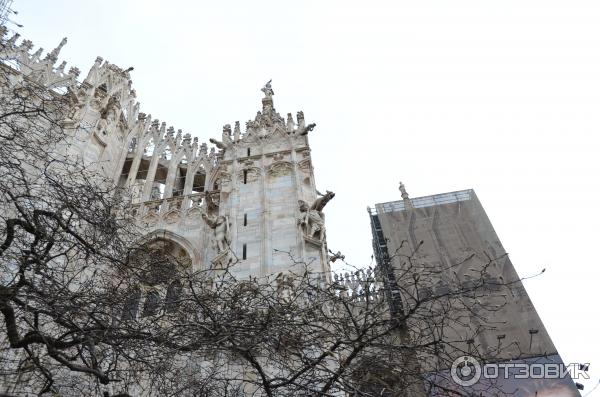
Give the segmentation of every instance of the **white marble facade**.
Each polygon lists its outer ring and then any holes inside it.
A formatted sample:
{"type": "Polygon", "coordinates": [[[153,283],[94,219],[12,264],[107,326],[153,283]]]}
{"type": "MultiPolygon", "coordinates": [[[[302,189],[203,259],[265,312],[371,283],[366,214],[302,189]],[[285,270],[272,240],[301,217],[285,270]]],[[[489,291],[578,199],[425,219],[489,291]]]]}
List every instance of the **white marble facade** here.
{"type": "Polygon", "coordinates": [[[14,73],[15,78],[30,78],[69,99],[69,109],[63,123],[70,136],[67,155],[80,157],[111,179],[131,201],[131,212],[144,231],[144,242],[154,238],[167,239],[176,243],[186,251],[195,269],[217,268],[227,263],[233,263],[232,272],[240,278],[266,275],[288,270],[293,264],[293,260],[310,263],[312,270],[329,274],[325,233],[323,207],[334,195],[329,193],[321,198],[316,189],[308,137],[315,124],[305,124],[303,112],[298,112],[294,119],[289,112],[285,120],[276,111],[273,104],[274,92],[269,81],[263,88],[262,107],[254,119],[247,122],[243,132],[239,122],[224,126],[220,139],[210,139],[210,146],[141,112],[128,70],[124,70],[98,57],[84,80],[78,82],[79,70],[73,67],[66,74],[64,62],[57,65],[58,57],[66,39],[43,59],[40,51],[31,53],[34,44],[27,40],[19,41],[18,35],[10,37],[2,30],[2,57],[13,61],[20,66],[14,73]]]}

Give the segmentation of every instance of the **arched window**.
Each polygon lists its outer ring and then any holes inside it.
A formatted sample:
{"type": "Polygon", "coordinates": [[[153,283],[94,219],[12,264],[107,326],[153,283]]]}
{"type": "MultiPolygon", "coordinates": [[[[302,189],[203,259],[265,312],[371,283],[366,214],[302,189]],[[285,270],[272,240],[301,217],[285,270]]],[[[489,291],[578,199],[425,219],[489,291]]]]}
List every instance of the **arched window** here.
{"type": "Polygon", "coordinates": [[[137,289],[134,293],[128,293],[128,297],[124,304],[122,318],[126,320],[133,320],[141,313],[142,318],[156,315],[160,312],[171,313],[178,308],[183,290],[181,276],[191,264],[191,258],[187,251],[178,243],[166,237],[157,237],[136,248],[131,255],[130,273],[131,281],[139,284],[141,288],[137,289]]]}

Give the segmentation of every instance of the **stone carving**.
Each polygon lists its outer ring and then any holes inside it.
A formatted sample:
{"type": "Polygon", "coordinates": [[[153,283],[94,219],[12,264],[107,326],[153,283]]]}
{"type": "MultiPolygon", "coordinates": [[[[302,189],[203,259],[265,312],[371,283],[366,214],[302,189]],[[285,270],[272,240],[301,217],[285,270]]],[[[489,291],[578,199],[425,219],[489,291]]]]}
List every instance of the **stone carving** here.
{"type": "Polygon", "coordinates": [[[73,123],[80,122],[84,115],[89,105],[91,97],[91,88],[88,88],[86,93],[85,88],[74,89],[73,87],[68,87],[66,97],[68,101],[70,110],[67,116],[63,121],[65,123],[73,123]]]}
{"type": "Polygon", "coordinates": [[[310,169],[311,165],[310,159],[306,158],[304,159],[298,163],[298,168],[303,171],[307,173],[310,169]]]}
{"type": "Polygon", "coordinates": [[[284,153],[274,153],[272,157],[275,162],[283,161],[286,156],[284,153]]]}
{"type": "Polygon", "coordinates": [[[287,115],[286,126],[289,133],[293,132],[294,128],[294,123],[291,112],[290,114],[289,112],[287,115]]]}
{"type": "Polygon", "coordinates": [[[135,181],[130,187],[130,193],[131,201],[133,204],[142,202],[142,192],[144,187],[144,183],[141,181],[135,181]]]}
{"type": "Polygon", "coordinates": [[[210,217],[205,213],[201,214],[203,219],[206,223],[214,232],[214,245],[219,255],[229,250],[230,242],[231,244],[230,234],[230,230],[228,218],[224,216],[210,217]]]}
{"type": "Polygon", "coordinates": [[[399,189],[401,193],[401,197],[404,199],[408,199],[409,197],[409,196],[406,190],[405,185],[401,182],[399,182],[399,189]]]}
{"type": "Polygon", "coordinates": [[[272,164],[269,168],[268,172],[269,176],[273,177],[277,177],[289,175],[291,174],[292,166],[289,162],[277,162],[272,164]]]}
{"type": "Polygon", "coordinates": [[[179,210],[171,210],[170,212],[166,214],[164,218],[166,223],[169,224],[177,223],[180,219],[180,215],[179,210]]]}
{"type": "Polygon", "coordinates": [[[209,142],[213,144],[218,148],[222,150],[226,149],[226,146],[222,142],[217,140],[213,138],[211,138],[210,137],[209,142]]]}
{"type": "Polygon", "coordinates": [[[231,190],[231,175],[225,172],[221,172],[221,173],[218,179],[218,184],[220,188],[221,191],[226,192],[230,192],[231,190]]]}
{"type": "Polygon", "coordinates": [[[308,125],[299,132],[300,135],[306,135],[316,127],[316,123],[312,123],[308,125]]]}
{"type": "MultiPolygon", "coordinates": [[[[41,50],[33,54],[36,49],[30,41],[19,42],[17,35],[11,39],[0,37],[0,52],[19,65],[20,74],[65,95],[71,110],[64,119],[77,137],[85,131],[91,132],[90,139],[104,141],[110,145],[102,152],[84,142],[80,149],[93,160],[99,151],[106,171],[133,197],[131,211],[136,217],[135,222],[149,231],[166,229],[179,233],[195,247],[195,259],[213,263],[214,268],[222,268],[235,258],[235,249],[252,240],[253,233],[261,233],[262,238],[272,238],[276,247],[288,248],[308,261],[319,261],[315,269],[327,270],[327,259],[325,246],[324,199],[315,200],[310,153],[305,139],[297,136],[313,129],[305,125],[303,112],[298,113],[299,125],[293,113],[278,113],[273,105],[274,91],[271,80],[261,87],[262,106],[244,134],[239,122],[223,126],[221,137],[213,135],[211,148],[189,134],[140,112],[129,74],[133,68],[119,68],[98,56],[92,67],[80,74],[83,81],[75,81],[79,71],[62,63],[59,55],[65,41],[47,55],[41,50]],[[245,233],[238,239],[229,220],[247,214],[245,233]],[[304,199],[299,210],[294,206],[288,206],[290,200],[304,199]],[[200,230],[208,233],[205,243],[196,237],[200,230]],[[122,136],[125,141],[121,146],[117,140],[122,136]],[[304,241],[313,245],[305,250],[304,241]],[[303,171],[295,176],[296,167],[303,171]],[[297,247],[299,238],[303,246],[297,247]]],[[[260,246],[250,246],[247,262],[249,269],[278,268],[279,257],[260,246]],[[267,259],[272,254],[273,261],[267,259]]],[[[334,254],[331,261],[342,259],[334,254]]]]}
{"type": "Polygon", "coordinates": [[[157,185],[153,185],[151,188],[150,195],[149,199],[152,201],[161,200],[162,194],[159,186],[157,185]]]}
{"type": "Polygon", "coordinates": [[[325,236],[324,215],[322,211],[326,205],[336,194],[328,190],[327,193],[316,199],[310,207],[308,205],[305,201],[301,200],[298,201],[301,214],[301,218],[299,219],[299,223],[306,237],[320,241],[324,241],[325,236]]]}
{"type": "Polygon", "coordinates": [[[333,263],[337,260],[339,259],[339,260],[343,261],[345,260],[345,256],[340,253],[342,252],[338,251],[339,252],[335,253],[330,250],[327,251],[331,254],[328,258],[329,261],[333,263]]]}
{"type": "Polygon", "coordinates": [[[68,74],[64,72],[66,66],[66,62],[62,62],[58,67],[54,66],[58,59],[59,53],[67,41],[65,37],[57,47],[41,59],[42,48],[38,49],[33,55],[28,52],[33,48],[33,43],[29,40],[25,40],[19,45],[15,45],[20,36],[17,32],[11,37],[7,39],[6,37],[7,29],[3,25],[0,29],[0,57],[4,60],[15,60],[19,65],[19,72],[33,81],[50,89],[64,88],[73,87],[77,85],[76,79],[79,73],[78,68],[71,68],[68,74]]]}
{"type": "Polygon", "coordinates": [[[235,122],[234,133],[234,142],[238,142],[240,139],[241,135],[240,122],[238,121],[235,122]]]}
{"type": "Polygon", "coordinates": [[[207,208],[207,211],[210,213],[218,211],[220,203],[220,196],[219,191],[210,191],[212,192],[207,192],[205,196],[205,200],[207,208]]]}
{"type": "Polygon", "coordinates": [[[305,128],[305,122],[304,115],[303,111],[298,111],[297,114],[297,120],[298,130],[301,130],[305,128]]]}
{"type": "Polygon", "coordinates": [[[321,212],[329,201],[335,197],[335,193],[332,192],[327,190],[325,195],[323,194],[317,191],[317,192],[321,197],[315,200],[313,204],[310,208],[310,209],[315,210],[321,212]]]}
{"type": "MultiPolygon", "coordinates": [[[[181,208],[183,200],[183,196],[176,196],[178,197],[173,197],[166,199],[167,207],[170,211],[179,211],[181,208]]],[[[199,206],[197,205],[192,204],[192,208],[194,206],[199,206]]],[[[194,200],[192,197],[192,202],[194,202],[194,200]]]]}
{"type": "Polygon", "coordinates": [[[261,176],[261,172],[259,168],[254,167],[250,167],[243,170],[241,170],[238,174],[238,180],[243,181],[245,177],[246,184],[247,183],[251,183],[255,182],[259,180],[261,176]]]}
{"type": "Polygon", "coordinates": [[[265,98],[268,99],[272,99],[274,92],[271,86],[272,79],[270,80],[269,80],[261,90],[265,95],[265,98]]]}
{"type": "MultiPolygon", "coordinates": [[[[193,194],[189,196],[190,202],[190,208],[200,208],[202,204],[203,200],[203,195],[201,194],[193,194]]],[[[179,203],[179,207],[181,206],[181,202],[183,201],[183,198],[178,198],[181,200],[179,203]]]]}
{"type": "Polygon", "coordinates": [[[223,143],[229,146],[230,145],[233,143],[232,140],[232,134],[231,125],[229,124],[225,124],[223,127],[222,135],[222,139],[223,143]]]}
{"type": "Polygon", "coordinates": [[[225,150],[232,145],[233,145],[231,129],[231,124],[227,124],[223,126],[222,139],[221,141],[211,138],[208,140],[212,143],[218,148],[222,150],[225,150]]]}
{"type": "Polygon", "coordinates": [[[159,217],[154,213],[148,213],[142,220],[142,224],[143,224],[148,227],[158,223],[159,217]]]}
{"type": "Polygon", "coordinates": [[[294,276],[290,274],[279,273],[275,279],[276,291],[279,296],[284,299],[288,299],[292,296],[291,291],[293,288],[295,283],[294,280],[294,276]]]}
{"type": "Polygon", "coordinates": [[[308,125],[305,124],[304,114],[303,111],[298,111],[297,114],[297,122],[298,126],[294,132],[296,134],[302,135],[306,135],[315,128],[316,124],[312,123],[308,125]]]}
{"type": "Polygon", "coordinates": [[[105,107],[101,112],[100,117],[96,124],[95,129],[96,134],[102,137],[108,135],[108,130],[113,127],[116,123],[119,115],[120,107],[117,97],[112,96],[109,99],[105,107]]]}
{"type": "Polygon", "coordinates": [[[247,142],[267,138],[274,136],[276,132],[280,132],[285,136],[287,133],[286,125],[284,119],[275,110],[273,104],[273,98],[274,92],[271,86],[271,80],[261,89],[266,96],[262,99],[263,111],[258,111],[254,120],[251,120],[246,123],[246,134],[242,137],[242,141],[247,142]]]}
{"type": "Polygon", "coordinates": [[[305,237],[318,240],[319,241],[323,241],[325,235],[325,231],[324,220],[322,214],[318,211],[313,209],[303,200],[299,200],[298,202],[301,215],[299,222],[300,226],[303,231],[305,237]]]}

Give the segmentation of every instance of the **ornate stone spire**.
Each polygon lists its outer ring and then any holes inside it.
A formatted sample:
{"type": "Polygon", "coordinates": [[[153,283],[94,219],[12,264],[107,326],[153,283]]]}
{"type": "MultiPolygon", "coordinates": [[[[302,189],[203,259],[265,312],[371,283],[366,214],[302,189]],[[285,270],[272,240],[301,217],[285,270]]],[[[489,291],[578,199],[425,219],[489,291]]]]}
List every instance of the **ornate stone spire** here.
{"type": "Polygon", "coordinates": [[[273,98],[274,92],[271,85],[271,80],[269,80],[261,90],[264,94],[264,98],[262,100],[262,111],[258,111],[254,120],[249,120],[246,124],[246,134],[242,137],[242,141],[250,139],[261,139],[274,136],[275,132],[282,132],[283,134],[287,134],[285,121],[276,111],[273,104],[273,98]]]}
{"type": "Polygon", "coordinates": [[[240,139],[241,135],[240,122],[238,121],[235,122],[234,133],[234,142],[238,142],[240,139]]]}
{"type": "Polygon", "coordinates": [[[49,53],[46,55],[45,60],[50,61],[52,64],[56,62],[58,58],[58,56],[62,48],[67,42],[67,37],[63,38],[59,45],[59,46],[54,49],[49,53]]]}

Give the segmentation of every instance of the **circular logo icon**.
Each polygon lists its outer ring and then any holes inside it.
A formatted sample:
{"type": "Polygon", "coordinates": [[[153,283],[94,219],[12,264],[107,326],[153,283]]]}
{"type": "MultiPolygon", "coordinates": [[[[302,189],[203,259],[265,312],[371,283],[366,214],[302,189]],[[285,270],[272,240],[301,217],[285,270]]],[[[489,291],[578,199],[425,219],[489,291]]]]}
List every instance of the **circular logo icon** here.
{"type": "Polygon", "coordinates": [[[462,356],[455,360],[452,365],[451,370],[451,376],[455,383],[462,386],[471,386],[478,382],[481,376],[482,371],[481,366],[478,361],[474,358],[470,356],[462,356]]]}

